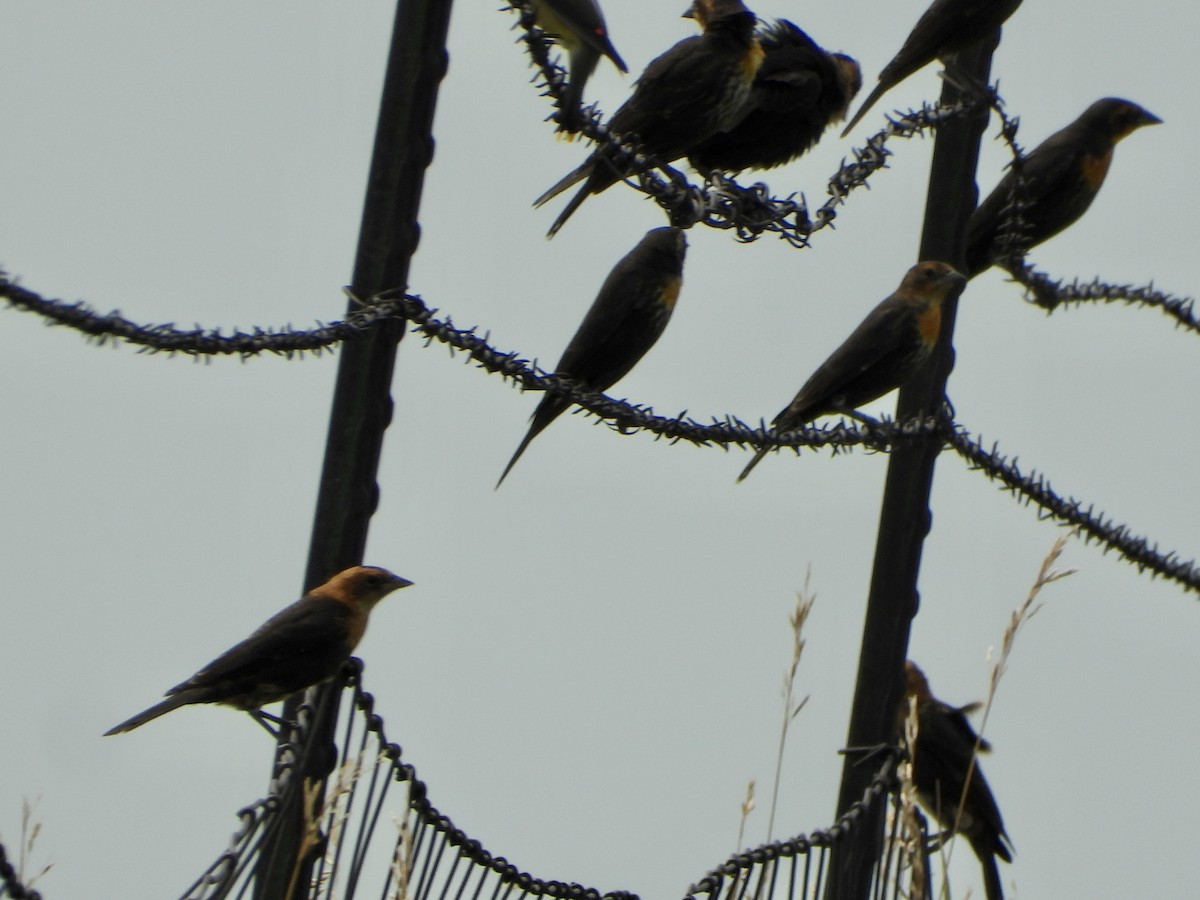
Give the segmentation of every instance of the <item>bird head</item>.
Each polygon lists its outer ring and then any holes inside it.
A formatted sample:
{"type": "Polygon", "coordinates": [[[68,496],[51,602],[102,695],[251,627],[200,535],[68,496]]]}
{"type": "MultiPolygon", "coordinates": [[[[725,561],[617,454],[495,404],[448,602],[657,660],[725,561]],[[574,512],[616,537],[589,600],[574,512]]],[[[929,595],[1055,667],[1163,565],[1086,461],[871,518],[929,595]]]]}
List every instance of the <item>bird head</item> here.
{"type": "Polygon", "coordinates": [[[398,576],[383,568],[371,566],[356,566],[344,570],[333,577],[322,587],[330,592],[347,600],[368,611],[387,595],[394,591],[412,585],[411,581],[398,576]]]}
{"type": "Polygon", "coordinates": [[[1091,122],[1109,136],[1114,144],[1138,128],[1149,125],[1160,124],[1162,120],[1135,103],[1122,99],[1109,97],[1095,102],[1084,115],[1091,122]]]}
{"type": "Polygon", "coordinates": [[[919,263],[911,268],[906,274],[899,291],[905,296],[931,303],[940,303],[952,292],[966,283],[966,278],[946,262],[926,260],[919,263]]]}

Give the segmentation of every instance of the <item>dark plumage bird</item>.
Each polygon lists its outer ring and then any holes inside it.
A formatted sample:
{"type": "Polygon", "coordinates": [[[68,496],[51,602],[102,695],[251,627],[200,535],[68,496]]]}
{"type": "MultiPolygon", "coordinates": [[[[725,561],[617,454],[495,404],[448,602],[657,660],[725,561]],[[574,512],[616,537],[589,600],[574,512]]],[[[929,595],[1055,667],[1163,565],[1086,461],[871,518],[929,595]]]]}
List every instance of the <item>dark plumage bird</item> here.
{"type": "Polygon", "coordinates": [[[110,729],[106,735],[129,731],[180,706],[202,703],[222,703],[251,713],[262,724],[269,716],[260,708],[336,675],[364,634],[371,609],[386,595],[412,583],[382,568],[358,566],[344,570],[271,618],[245,640],[230,649],[188,679],[165,692],[168,698],[110,729]]]}
{"type": "Polygon", "coordinates": [[[568,131],[578,131],[585,85],[603,54],[623,73],[629,72],[627,67],[610,40],[602,11],[595,0],[531,0],[538,25],[547,35],[552,37],[567,51],[569,60],[568,81],[559,118],[561,129],[568,131]]]}
{"type": "Polygon", "coordinates": [[[759,28],[756,35],[765,55],[756,75],[739,121],[730,129],[713,134],[688,153],[690,163],[700,171],[720,170],[767,169],[793,161],[814,146],[829,126],[845,118],[849,105],[863,84],[860,67],[854,59],[844,54],[826,52],[802,30],[786,19],[759,28]]]}
{"type": "MultiPolygon", "coordinates": [[[[856,409],[901,386],[931,355],[940,333],[943,301],[965,282],[965,278],[947,263],[924,260],[910,269],[895,292],[878,304],[843,343],[811,376],[792,401],[772,422],[772,431],[777,434],[791,431],[824,415],[838,413],[854,416],[856,409]]],[[[772,448],[766,445],[758,450],[737,479],[742,481],[772,448]]]]}
{"type": "Polygon", "coordinates": [[[1005,255],[1002,234],[1014,198],[1025,206],[1021,211],[1024,250],[1038,245],[1073,224],[1091,205],[1106,177],[1117,142],[1138,128],[1160,123],[1160,119],[1135,103],[1117,98],[1105,98],[1095,102],[1076,120],[1051,136],[1029,153],[1018,169],[1009,171],[970,217],[967,230],[965,257],[967,274],[973,278],[1005,255]]]}
{"type": "Polygon", "coordinates": [[[923,672],[910,660],[906,664],[906,695],[902,718],[908,717],[908,697],[916,703],[918,731],[911,753],[914,785],[920,801],[942,826],[965,836],[981,863],[987,900],[1003,900],[1004,895],[995,857],[1009,863],[1012,859],[1012,847],[996,802],[977,760],[967,779],[976,750],[988,752],[991,746],[979,737],[965,716],[979,706],[952,707],[933,696],[923,672]]]}
{"type": "Polygon", "coordinates": [[[900,50],[881,72],[877,84],[842,133],[843,138],[884,93],[937,58],[944,58],[990,35],[1004,23],[1020,6],[1021,0],[935,0],[920,18],[900,50]]]}
{"type": "MultiPolygon", "coordinates": [[[[629,99],[615,112],[607,126],[612,134],[666,163],[686,156],[699,143],[717,131],[728,130],[738,119],[764,54],[754,36],[755,16],[738,0],[694,0],[698,20],[704,23],[704,33],[682,40],[647,66],[629,99]]],[[[626,165],[617,165],[615,148],[607,144],[597,147],[585,162],[562,179],[535,201],[537,208],[579,182],[585,182],[548,230],[552,238],[588,196],[602,191],[634,171],[626,165]]]]}
{"type": "MultiPolygon", "coordinates": [[[[653,229],[613,268],[555,368],[555,374],[570,377],[594,391],[605,391],[628,373],[661,336],[673,311],[682,283],[682,272],[687,243],[684,233],[674,226],[653,229]]],[[[571,405],[571,400],[547,391],[535,410],[528,431],[497,482],[497,489],[532,440],[571,405]]]]}

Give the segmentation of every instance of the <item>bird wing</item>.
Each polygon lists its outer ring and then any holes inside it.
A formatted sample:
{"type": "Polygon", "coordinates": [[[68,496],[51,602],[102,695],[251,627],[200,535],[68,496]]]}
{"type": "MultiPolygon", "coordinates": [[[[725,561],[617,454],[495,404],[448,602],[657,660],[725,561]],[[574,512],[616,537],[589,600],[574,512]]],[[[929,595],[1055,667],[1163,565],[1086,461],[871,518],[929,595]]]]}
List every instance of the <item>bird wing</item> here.
{"type": "Polygon", "coordinates": [[[848,387],[874,369],[886,370],[903,341],[898,340],[911,325],[911,312],[899,301],[889,298],[877,306],[815,372],[802,387],[791,404],[776,417],[773,424],[782,430],[797,427],[830,410],[828,404],[837,402],[855,406],[875,398],[856,399],[865,392],[858,389],[852,397],[842,397],[848,387]]]}
{"type": "MultiPolygon", "coordinates": [[[[938,709],[920,717],[916,755],[925,757],[924,761],[915,763],[930,773],[935,773],[939,786],[939,796],[929,798],[927,802],[940,803],[939,816],[944,825],[952,823],[959,804],[977,736],[960,710],[935,701],[938,709]]],[[[968,790],[965,811],[975,822],[962,822],[963,831],[972,834],[974,845],[983,827],[994,840],[987,842],[989,849],[1008,861],[1010,857],[1002,841],[1006,836],[1002,818],[994,797],[979,765],[976,761],[968,790]]]]}
{"type": "Polygon", "coordinates": [[[600,391],[605,390],[626,374],[662,333],[670,314],[674,298],[666,296],[678,288],[678,277],[667,278],[660,271],[620,272],[621,290],[609,292],[607,283],[565,350],[555,370],[573,377],[600,391]]]}
{"type": "MultiPolygon", "coordinates": [[[[1053,209],[1057,207],[1075,207],[1070,198],[1078,192],[1073,189],[1081,178],[1080,158],[1085,150],[1081,137],[1069,126],[1050,137],[1029,154],[1018,169],[1010,168],[993,190],[978,207],[969,220],[966,242],[967,254],[974,261],[971,268],[982,261],[1006,217],[1019,175],[1024,202],[1053,209]]],[[[1050,235],[1035,236],[1035,243],[1050,235]]],[[[1084,191],[1083,195],[1090,202],[1091,194],[1084,191]]],[[[1036,222],[1037,214],[1026,214],[1036,222]]],[[[1061,215],[1066,209],[1057,209],[1061,215]]]]}
{"type": "Polygon", "coordinates": [[[207,687],[244,680],[254,682],[271,679],[273,670],[280,664],[299,658],[311,657],[316,665],[327,659],[338,660],[348,656],[346,619],[352,612],[346,605],[330,597],[310,595],[279,612],[248,637],[205,666],[189,679],[166,693],[173,694],[189,689],[207,687]]]}
{"type": "Polygon", "coordinates": [[[832,68],[827,55],[805,32],[787,20],[779,20],[759,32],[759,40],[764,52],[764,58],[756,76],[752,92],[752,103],[756,108],[779,111],[817,105],[825,85],[820,72],[832,68]]]}
{"type": "MultiPolygon", "coordinates": [[[[697,89],[697,85],[710,85],[713,81],[711,53],[703,52],[706,46],[704,35],[687,37],[648,64],[635,85],[633,94],[614,114],[610,123],[610,131],[621,136],[636,134],[643,144],[656,147],[661,143],[660,133],[674,134],[677,130],[676,122],[702,120],[711,115],[711,107],[714,101],[710,91],[697,89]]],[[[669,155],[673,151],[658,149],[659,155],[669,155]]]]}

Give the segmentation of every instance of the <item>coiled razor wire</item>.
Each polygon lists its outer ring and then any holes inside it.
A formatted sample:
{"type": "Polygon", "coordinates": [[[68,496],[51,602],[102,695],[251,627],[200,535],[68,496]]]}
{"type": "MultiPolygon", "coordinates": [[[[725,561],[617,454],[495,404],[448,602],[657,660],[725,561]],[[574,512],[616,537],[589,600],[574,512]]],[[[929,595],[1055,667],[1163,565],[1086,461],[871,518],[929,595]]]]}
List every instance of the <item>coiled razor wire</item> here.
{"type": "MultiPolygon", "coordinates": [[[[574,883],[537,878],[484,847],[433,806],[414,766],[403,761],[401,747],[387,739],[383,719],[374,712],[374,697],[362,689],[362,662],[351,658],[343,675],[353,702],[343,705],[339,765],[309,826],[310,845],[322,848],[306,896],[315,900],[360,896],[417,900],[514,900],[529,897],[562,900],[639,900],[636,894],[623,891],[606,892],[574,883]]],[[[863,796],[831,828],[766,844],[731,857],[687,890],[689,900],[768,898],[785,889],[790,900],[821,897],[831,848],[852,836],[873,806],[888,803],[896,788],[895,753],[887,751],[863,796]]],[[[297,755],[305,743],[309,718],[307,713],[277,753],[276,770],[265,798],[238,811],[240,822],[228,848],[182,895],[183,900],[221,900],[254,896],[254,869],[282,810],[297,802],[313,808],[298,777],[297,755]]],[[[900,840],[891,840],[876,867],[876,876],[893,897],[906,896],[900,840]]]]}
{"type": "Polygon", "coordinates": [[[18,308],[41,314],[51,323],[75,328],[99,343],[117,339],[138,345],[140,351],[186,354],[200,359],[223,354],[248,359],[268,352],[291,357],[295,354],[331,350],[337,343],[359,337],[388,319],[405,318],[426,338],[426,347],[436,341],[467,355],[467,359],[488,373],[497,374],[524,389],[549,391],[562,396],[621,431],[643,430],[671,442],[684,441],[700,446],[775,447],[839,452],[857,447],[870,451],[886,451],[903,442],[939,434],[969,463],[1051,517],[1082,528],[1088,539],[1098,541],[1147,572],[1170,579],[1200,594],[1200,567],[1193,561],[1182,562],[1175,552],[1159,552],[1157,543],[1138,536],[1090,507],[1056,494],[1042,475],[1025,476],[994,449],[988,452],[944,413],[901,423],[886,419],[870,424],[851,424],[843,420],[829,426],[807,426],[785,433],[774,432],[763,422],[754,428],[731,414],[702,424],[684,411],[674,417],[657,416],[652,408],[589,390],[572,379],[545,372],[517,353],[499,351],[475,328],[456,328],[449,317],[442,319],[416,295],[391,291],[355,305],[344,320],[302,332],[286,327],[224,334],[218,329],[179,330],[169,324],[142,326],[113,313],[100,316],[84,304],[49,300],[14,284],[0,273],[0,295],[18,308]]]}

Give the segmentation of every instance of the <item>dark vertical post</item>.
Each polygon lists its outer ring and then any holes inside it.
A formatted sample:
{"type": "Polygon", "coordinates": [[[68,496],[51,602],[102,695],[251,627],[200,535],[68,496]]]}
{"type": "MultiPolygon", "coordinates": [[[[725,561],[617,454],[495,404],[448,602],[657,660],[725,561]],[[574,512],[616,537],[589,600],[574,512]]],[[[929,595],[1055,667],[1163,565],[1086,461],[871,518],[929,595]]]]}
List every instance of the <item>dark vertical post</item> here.
{"type": "MultiPolygon", "coordinates": [[[[919,605],[917,585],[923,543],[932,523],[929,503],[934,465],[943,443],[934,435],[896,446],[889,459],[847,744],[851,749],[894,742],[897,713],[904,690],[903,670],[911,624],[919,605]]],[[[961,270],[966,223],[978,200],[975,177],[981,138],[989,117],[987,107],[955,119],[937,128],[919,259],[945,260],[961,270]]],[[[845,841],[835,848],[827,897],[842,900],[868,898],[873,868],[882,848],[883,804],[845,841]]],[[[952,338],[958,300],[946,302],[938,345],[931,363],[900,390],[896,418],[901,421],[940,410],[945,398],[945,386],[954,362],[952,338]]],[[[838,804],[839,815],[863,795],[876,766],[851,753],[845,759],[838,804]]],[[[990,74],[991,56],[999,40],[999,30],[993,38],[956,55],[952,69],[985,84],[990,74]]],[[[955,103],[963,96],[948,80],[942,91],[942,103],[955,103]]]]}
{"type": "MultiPolygon", "coordinates": [[[[352,280],[354,295],[365,300],[387,289],[407,287],[410,260],[419,240],[418,212],[425,171],[433,154],[432,124],[439,86],[447,67],[446,43],[452,0],[398,0],[352,280]]],[[[395,321],[342,345],[304,586],[308,590],[344,568],[362,562],[370,521],[378,502],[377,470],[384,434],[392,415],[391,383],[397,346],[404,332],[404,322],[395,321]]],[[[340,684],[319,688],[311,730],[292,784],[292,801],[282,808],[271,839],[265,843],[256,874],[255,897],[269,899],[306,896],[313,862],[320,849],[300,855],[304,818],[300,788],[304,779],[325,780],[336,760],[333,735],[340,684]]],[[[292,698],[285,707],[285,717],[294,716],[300,698],[292,698]]]]}

